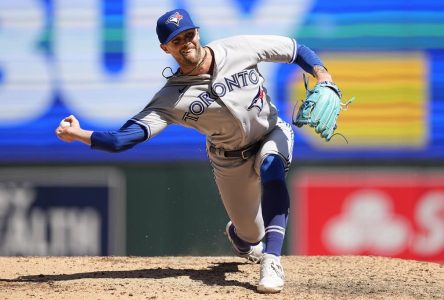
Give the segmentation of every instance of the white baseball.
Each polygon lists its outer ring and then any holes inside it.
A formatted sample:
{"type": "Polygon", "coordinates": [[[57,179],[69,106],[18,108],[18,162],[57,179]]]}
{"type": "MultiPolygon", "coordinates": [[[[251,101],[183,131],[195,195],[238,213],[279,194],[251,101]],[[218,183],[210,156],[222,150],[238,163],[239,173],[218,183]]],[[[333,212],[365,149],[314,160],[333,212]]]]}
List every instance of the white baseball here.
{"type": "Polygon", "coordinates": [[[60,122],[60,127],[64,128],[65,127],[70,127],[71,125],[71,123],[63,120],[60,122]]]}

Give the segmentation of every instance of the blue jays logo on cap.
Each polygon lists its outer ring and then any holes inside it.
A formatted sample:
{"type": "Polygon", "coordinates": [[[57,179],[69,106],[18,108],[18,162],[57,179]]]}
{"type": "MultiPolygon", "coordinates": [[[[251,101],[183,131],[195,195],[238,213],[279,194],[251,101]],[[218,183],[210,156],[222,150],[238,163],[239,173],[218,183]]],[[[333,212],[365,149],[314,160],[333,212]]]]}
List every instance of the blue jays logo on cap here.
{"type": "Polygon", "coordinates": [[[172,23],[176,25],[178,27],[179,27],[179,23],[183,18],[183,16],[178,12],[176,12],[176,13],[172,15],[167,19],[166,23],[172,23]]]}
{"type": "Polygon", "coordinates": [[[193,23],[187,11],[183,9],[176,9],[163,14],[157,21],[156,31],[159,40],[161,44],[166,44],[183,31],[191,29],[200,28],[193,23]]]}

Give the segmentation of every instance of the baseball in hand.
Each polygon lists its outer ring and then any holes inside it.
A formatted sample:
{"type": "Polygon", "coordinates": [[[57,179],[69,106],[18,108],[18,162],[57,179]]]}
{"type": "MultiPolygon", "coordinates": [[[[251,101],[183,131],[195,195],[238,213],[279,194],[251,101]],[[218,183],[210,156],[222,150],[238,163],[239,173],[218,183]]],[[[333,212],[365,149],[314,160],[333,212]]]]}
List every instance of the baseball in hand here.
{"type": "Polygon", "coordinates": [[[71,123],[64,120],[63,119],[60,123],[60,127],[64,128],[65,127],[70,127],[71,125],[71,123]]]}

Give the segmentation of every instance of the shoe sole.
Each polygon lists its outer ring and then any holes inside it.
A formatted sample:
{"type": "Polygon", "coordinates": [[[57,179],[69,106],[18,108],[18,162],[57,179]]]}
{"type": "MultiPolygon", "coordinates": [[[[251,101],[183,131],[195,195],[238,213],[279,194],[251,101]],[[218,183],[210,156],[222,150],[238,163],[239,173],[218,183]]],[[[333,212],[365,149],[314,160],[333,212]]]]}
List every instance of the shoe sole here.
{"type": "Polygon", "coordinates": [[[278,293],[282,291],[283,287],[284,286],[274,287],[268,287],[261,285],[260,284],[257,288],[258,291],[262,293],[278,293]]]}

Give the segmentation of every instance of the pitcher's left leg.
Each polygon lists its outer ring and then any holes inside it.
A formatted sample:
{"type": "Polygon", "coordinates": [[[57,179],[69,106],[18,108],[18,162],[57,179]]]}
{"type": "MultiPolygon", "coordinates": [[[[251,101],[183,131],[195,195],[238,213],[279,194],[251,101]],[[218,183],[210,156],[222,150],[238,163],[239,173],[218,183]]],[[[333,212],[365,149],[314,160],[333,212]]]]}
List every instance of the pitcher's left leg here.
{"type": "Polygon", "coordinates": [[[262,202],[262,212],[265,230],[265,247],[261,265],[260,281],[258,287],[259,291],[268,293],[279,292],[283,289],[284,283],[284,273],[280,262],[280,258],[286,230],[290,202],[285,180],[285,171],[284,164],[280,156],[276,155],[269,155],[263,161],[261,168],[262,202]]]}
{"type": "Polygon", "coordinates": [[[266,138],[257,160],[256,169],[260,176],[261,184],[261,205],[265,231],[264,245],[265,243],[264,254],[261,261],[261,267],[260,280],[258,286],[259,292],[274,293],[279,292],[283,289],[284,283],[284,274],[280,259],[285,236],[285,232],[287,224],[290,201],[285,179],[288,170],[292,159],[293,143],[293,130],[289,124],[281,120],[279,120],[276,126],[266,138]]]}
{"type": "Polygon", "coordinates": [[[285,180],[285,171],[284,164],[279,156],[275,155],[269,155],[264,160],[261,166],[262,205],[262,214],[264,222],[265,232],[265,246],[264,253],[272,254],[279,257],[281,255],[288,218],[288,214],[290,203],[289,196],[285,180]]]}

